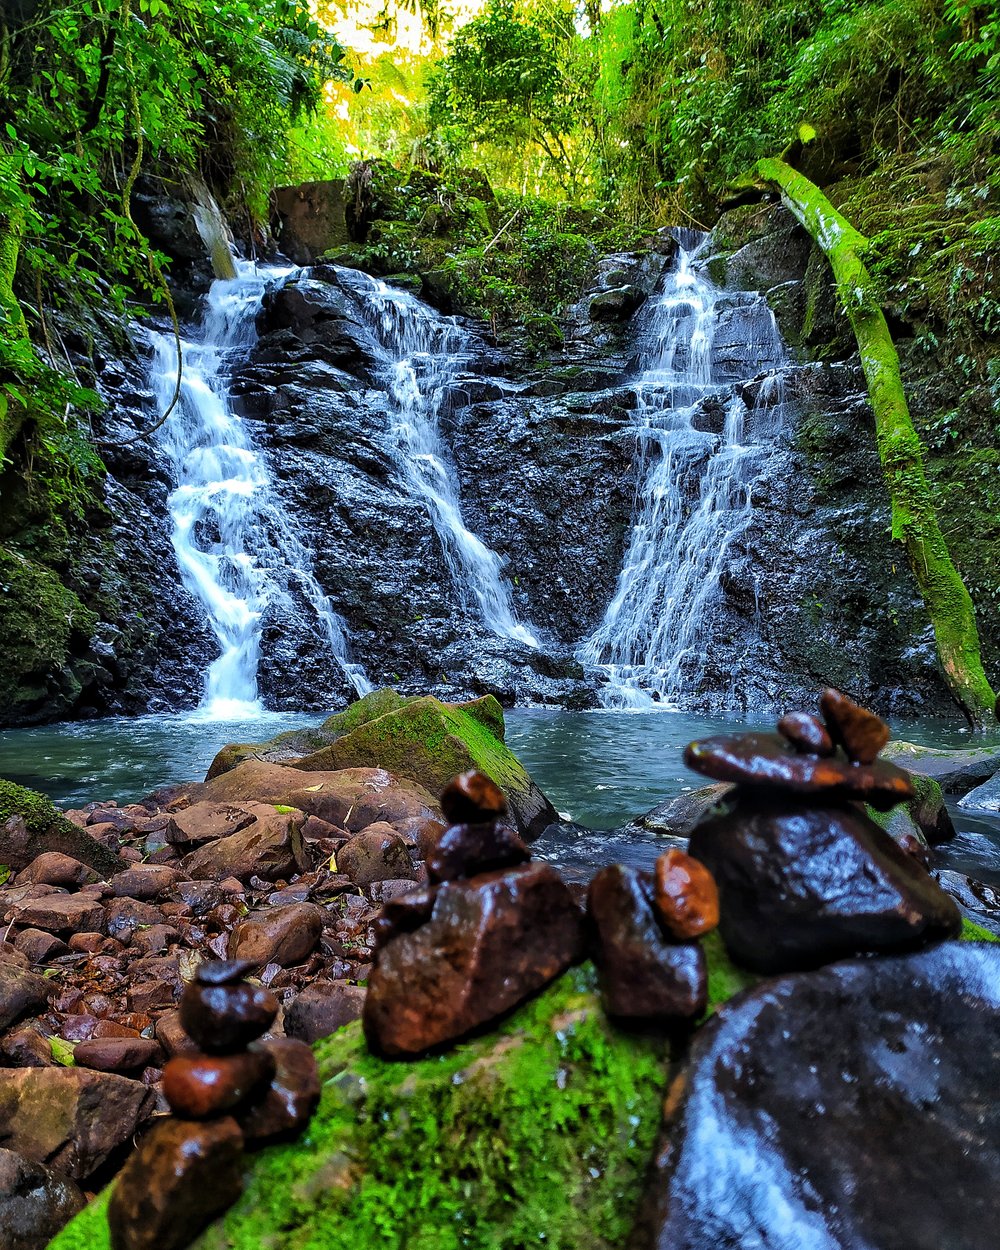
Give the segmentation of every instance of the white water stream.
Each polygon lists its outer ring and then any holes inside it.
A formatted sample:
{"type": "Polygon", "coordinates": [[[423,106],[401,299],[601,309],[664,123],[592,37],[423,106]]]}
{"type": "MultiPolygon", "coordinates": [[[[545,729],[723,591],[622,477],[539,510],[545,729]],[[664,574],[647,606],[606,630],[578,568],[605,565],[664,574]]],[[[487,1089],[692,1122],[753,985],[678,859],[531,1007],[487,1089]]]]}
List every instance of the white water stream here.
{"type": "MultiPolygon", "coordinates": [[[[183,369],[180,401],[157,435],[173,467],[176,485],[167,502],[173,524],[172,541],[184,584],[203,606],[221,651],[208,670],[200,714],[215,719],[244,716],[260,710],[257,679],[263,617],[270,604],[289,603],[293,586],[315,615],[317,630],[326,641],[331,656],[359,695],[372,689],[360,667],[351,662],[343,623],[314,577],[311,555],[292,527],[275,495],[267,465],[252,443],[243,420],[232,409],[229,388],[232,365],[250,351],[256,339],[255,321],[266,289],[287,279],[293,268],[257,267],[252,262],[236,261],[236,279],[215,281],[209,291],[200,339],[182,344],[183,369]]],[[[174,336],[151,332],[155,352],[150,378],[161,413],[173,396],[178,365],[174,336]]]]}
{"type": "Polygon", "coordinates": [[[628,546],[614,594],[601,623],[576,653],[582,664],[605,678],[599,697],[610,708],[670,707],[696,686],[711,664],[710,610],[721,594],[720,582],[731,553],[752,520],[751,487],[767,460],[780,411],[785,354],[771,311],[760,296],[723,293],[698,268],[708,238],[684,233],[678,258],[648,316],[648,362],[637,383],[636,433],[639,480],[628,546]],[[720,370],[716,339],[723,304],[741,320],[739,359],[720,370]],[[759,378],[752,411],[731,383],[759,378]],[[721,433],[711,432],[710,408],[722,408],[721,433]]]}
{"type": "Polygon", "coordinates": [[[408,490],[425,505],[442,548],[451,578],[464,606],[477,610],[489,631],[536,648],[539,642],[527,626],[516,619],[509,584],[503,575],[503,560],[464,524],[456,483],[456,475],[441,437],[439,422],[456,379],[471,355],[469,336],[455,319],[442,316],[414,296],[358,271],[338,268],[339,278],[356,293],[384,355],[383,369],[388,387],[390,428],[397,467],[408,490]]]}

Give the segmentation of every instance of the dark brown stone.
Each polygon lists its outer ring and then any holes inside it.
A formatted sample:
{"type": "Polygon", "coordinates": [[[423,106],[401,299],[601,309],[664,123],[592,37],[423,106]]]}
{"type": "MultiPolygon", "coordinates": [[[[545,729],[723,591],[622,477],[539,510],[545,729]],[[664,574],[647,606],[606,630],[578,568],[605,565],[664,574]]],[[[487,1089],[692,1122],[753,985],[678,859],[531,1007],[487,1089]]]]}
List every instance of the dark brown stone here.
{"type": "Polygon", "coordinates": [[[238,1118],[248,1143],[256,1145],[264,1142],[296,1135],[305,1127],[318,1105],[321,1089],[317,1064],[311,1049],[305,1042],[290,1037],[254,1043],[254,1049],[259,1048],[271,1056],[275,1065],[275,1076],[262,1099],[255,1101],[239,1113],[238,1118]]]}
{"type": "Polygon", "coordinates": [[[290,877],[291,873],[307,871],[310,866],[303,850],[301,834],[302,813],[282,813],[256,805],[257,818],[254,823],[235,833],[210,843],[186,856],[182,862],[183,868],[191,877],[218,880],[231,876],[247,883],[253,875],[269,881],[290,877]]]}
{"type": "Polygon", "coordinates": [[[54,1062],[50,1042],[34,1026],[26,1024],[5,1034],[0,1040],[0,1066],[18,1068],[54,1066],[54,1062]]]}
{"type": "Polygon", "coordinates": [[[260,967],[272,962],[287,967],[302,963],[316,947],[322,933],[324,912],[317,905],[302,902],[268,909],[253,914],[235,928],[229,937],[228,952],[233,959],[260,967]]]}
{"type": "Polygon", "coordinates": [[[243,1134],[234,1119],[228,1117],[204,1123],[170,1120],[158,1125],[150,1132],[119,1174],[107,1211],[112,1250],[184,1250],[207,1225],[236,1201],[242,1191],[243,1134]]]}
{"type": "Polygon", "coordinates": [[[412,931],[430,919],[437,894],[437,886],[416,886],[406,893],[389,900],[383,905],[383,915],[394,934],[412,931]]]}
{"type": "Polygon", "coordinates": [[[460,879],[481,873],[526,862],[530,859],[530,851],[518,834],[511,828],[493,823],[453,825],[442,832],[436,843],[428,848],[425,853],[427,872],[431,882],[460,879]]]}
{"type": "Polygon", "coordinates": [[[891,734],[888,725],[878,717],[833,688],[828,688],[822,694],[820,704],[822,714],[833,740],[843,747],[849,759],[864,765],[871,764],[889,741],[891,734]]]}
{"type": "Polygon", "coordinates": [[[302,990],[285,1012],[284,1024],[286,1035],[310,1043],[327,1036],[361,1016],[367,991],[365,987],[341,980],[315,982],[302,990]]]}
{"type": "Polygon", "coordinates": [[[254,966],[251,961],[238,959],[227,959],[225,960],[210,960],[202,962],[198,967],[195,974],[195,980],[199,985],[214,986],[233,985],[243,980],[248,973],[252,971],[254,966]]]}
{"type": "Polygon", "coordinates": [[[127,897],[110,898],[105,904],[105,931],[109,935],[127,943],[139,927],[162,924],[164,920],[163,913],[152,904],[127,897]]]}
{"type": "Polygon", "coordinates": [[[160,1047],[156,1041],[140,1037],[95,1037],[78,1043],[74,1050],[74,1061],[78,1066],[104,1072],[133,1072],[159,1061],[162,1057],[160,1047]]]}
{"type": "Polygon", "coordinates": [[[998,1245],[996,1210],[1000,1181],[1000,1103],[997,1097],[997,1040],[1000,1035],[1000,946],[948,942],[908,957],[843,962],[819,971],[768,980],[728,1005],[696,1038],[669,1127],[670,1146],[654,1185],[657,1230],[647,1243],[659,1250],[711,1250],[751,1246],[780,1250],[992,1250],[998,1245]]]}
{"type": "Polygon", "coordinates": [[[116,898],[128,898],[145,901],[152,901],[166,894],[182,876],[179,871],[166,865],[144,863],[135,865],[113,876],[109,883],[116,898]]]}
{"type": "Polygon", "coordinates": [[[75,858],[56,851],[47,851],[38,856],[16,876],[15,884],[47,884],[71,889],[100,881],[100,875],[93,869],[75,858]]]}
{"type": "Polygon", "coordinates": [[[818,718],[807,713],[787,713],[778,723],[777,727],[780,734],[801,751],[826,757],[834,754],[835,744],[827,729],[818,718]]]}
{"type": "Polygon", "coordinates": [[[173,814],[166,825],[165,838],[171,844],[183,850],[190,850],[207,842],[230,836],[252,824],[256,819],[255,814],[243,807],[201,801],[173,814]]]}
{"type": "Polygon", "coordinates": [[[83,1192],[71,1180],[11,1150],[0,1149],[0,1247],[4,1250],[40,1250],[87,1204],[83,1192]]]}
{"type": "Polygon", "coordinates": [[[694,944],[678,944],[665,938],[657,922],[648,893],[635,870],[617,864],[601,870],[592,880],[588,894],[588,910],[597,934],[596,962],[600,976],[602,998],[608,1015],[665,1021],[690,1018],[703,1012],[707,996],[707,966],[701,946],[694,944]]]}
{"type": "Polygon", "coordinates": [[[443,790],[440,801],[442,812],[451,825],[467,825],[487,824],[501,819],[507,813],[507,801],[502,791],[489,777],[477,771],[468,771],[456,776],[443,790]]]}
{"type": "Polygon", "coordinates": [[[763,790],[776,790],[816,796],[817,801],[830,802],[855,799],[865,802],[879,810],[888,810],[896,804],[913,796],[913,786],[908,774],[896,766],[880,761],[869,764],[852,764],[834,757],[821,758],[798,753],[779,735],[747,733],[716,737],[690,743],[684,753],[684,763],[695,771],[718,780],[763,790]]]}
{"type": "Polygon", "coordinates": [[[242,983],[215,985],[191,983],[185,989],[180,1001],[180,1019],[188,1034],[209,1054],[226,1054],[239,1051],[262,1035],[275,1020],[279,1004],[273,993],[264,987],[242,983]]]}
{"type": "Polygon", "coordinates": [[[179,1011],[174,1010],[163,1014],[156,1022],[155,1031],[156,1038],[168,1056],[181,1055],[192,1055],[198,1053],[198,1047],[182,1025],[179,1011]]]}
{"type": "Polygon", "coordinates": [[[416,878],[413,861],[406,845],[389,825],[380,822],[363,830],[351,838],[337,853],[337,868],[359,886],[366,887],[377,881],[388,879],[416,878]]]}
{"type": "Polygon", "coordinates": [[[275,1072],[275,1062],[266,1050],[253,1050],[236,1054],[179,1056],[170,1059],[163,1069],[163,1093],[173,1112],[179,1117],[196,1120],[217,1117],[233,1110],[261,1091],[269,1083],[275,1072]]]}
{"type": "Polygon", "coordinates": [[[14,947],[26,956],[32,964],[43,964],[54,958],[70,952],[67,944],[52,934],[38,929],[28,928],[18,933],[14,938],[14,947]]]}
{"type": "Polygon", "coordinates": [[[688,846],[691,854],[709,867],[719,887],[722,937],[736,960],[764,973],[816,966],[854,953],[896,951],[957,935],[961,917],[954,903],[912,858],[856,806],[804,807],[775,795],[744,794],[695,827],[688,846]]]}
{"type": "Polygon", "coordinates": [[[27,899],[10,907],[9,917],[19,924],[59,934],[97,931],[103,929],[104,910],[99,900],[92,896],[80,894],[51,894],[39,898],[27,899]]]}
{"type": "Polygon", "coordinates": [[[388,1055],[417,1054],[454,1040],[499,1017],[553,980],[581,956],[584,947],[583,918],[561,877],[547,864],[531,864],[439,886],[431,919],[417,930],[394,937],[380,950],[370,978],[362,1022],[371,1047],[388,1055]]]}
{"type": "Polygon", "coordinates": [[[710,873],[701,862],[673,847],[658,858],[655,865],[654,907],[661,926],[675,939],[684,940],[696,938],[715,929],[719,923],[719,896],[716,884],[710,873]]]}

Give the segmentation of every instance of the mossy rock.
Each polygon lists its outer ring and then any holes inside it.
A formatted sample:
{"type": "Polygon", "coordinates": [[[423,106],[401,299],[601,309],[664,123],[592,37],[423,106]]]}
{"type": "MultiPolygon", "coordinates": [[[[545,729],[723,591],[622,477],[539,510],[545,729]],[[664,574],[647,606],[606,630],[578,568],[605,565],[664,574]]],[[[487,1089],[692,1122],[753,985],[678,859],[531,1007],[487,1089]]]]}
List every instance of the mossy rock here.
{"type": "Polygon", "coordinates": [[[0,863],[16,871],[24,868],[38,855],[47,851],[56,851],[73,857],[108,878],[123,866],[117,856],[84,831],[65,819],[46,796],[0,778],[0,863]],[[4,827],[14,816],[23,821],[23,830],[16,821],[10,830],[4,827]]]}
{"type": "MultiPolygon", "coordinates": [[[[506,1250],[539,1244],[555,1250],[607,1250],[626,1246],[635,1225],[660,1123],[669,1057],[664,1039],[619,1031],[608,1022],[598,1004],[591,968],[571,971],[507,1020],[500,1030],[435,1057],[406,1063],[384,1061],[368,1053],[357,1022],[315,1045],[324,1090],[318,1112],[300,1141],[264,1150],[248,1162],[246,1190],[241,1200],[194,1243],[198,1250],[349,1250],[377,1246],[384,1250],[506,1250]]],[[[53,1240],[50,1250],[107,1250],[106,1192],[53,1240]]]]}
{"type": "Polygon", "coordinates": [[[82,691],[82,683],[74,671],[74,659],[85,650],[98,619],[95,613],[86,608],[77,595],[62,584],[57,574],[19,554],[0,549],[0,652],[4,660],[0,674],[0,724],[20,724],[49,718],[72,707],[82,691]]]}
{"type": "Polygon", "coordinates": [[[915,773],[910,773],[915,796],[887,812],[880,812],[873,808],[866,807],[867,814],[899,844],[906,835],[912,836],[925,846],[936,845],[949,840],[955,836],[955,828],[946,807],[941,786],[932,778],[915,773]]]}
{"type": "MultiPolygon", "coordinates": [[[[429,696],[409,700],[393,709],[363,721],[328,745],[299,760],[294,766],[307,771],[331,771],[354,767],[379,767],[420,784],[436,795],[456,774],[475,768],[492,778],[506,795],[512,819],[525,837],[538,837],[547,825],[558,820],[558,814],[513,753],[504,745],[502,708],[492,696],[462,704],[448,704],[429,696]]],[[[350,717],[354,708],[341,715],[350,717]]]]}

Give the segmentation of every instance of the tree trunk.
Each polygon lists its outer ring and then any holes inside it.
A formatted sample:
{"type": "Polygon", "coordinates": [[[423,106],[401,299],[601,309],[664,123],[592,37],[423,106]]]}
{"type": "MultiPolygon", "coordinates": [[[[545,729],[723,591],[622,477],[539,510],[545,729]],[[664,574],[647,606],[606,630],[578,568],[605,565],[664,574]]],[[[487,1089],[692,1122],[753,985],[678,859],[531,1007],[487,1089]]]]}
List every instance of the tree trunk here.
{"type": "Polygon", "coordinates": [[[898,357],[869,273],[861,257],[869,241],[842,216],[816,186],[779,158],[758,161],[755,172],[764,182],[777,187],[785,204],[826,254],[832,268],[838,293],[856,336],[874,415],[877,444],[891,499],[893,538],[904,543],[911,568],[924,598],[934,631],[938,654],[951,692],[974,728],[981,728],[995,719],[996,699],[982,666],[980,644],[971,597],[953,563],[940,529],[924,468],[922,448],[909,413],[900,374],[898,357]]]}

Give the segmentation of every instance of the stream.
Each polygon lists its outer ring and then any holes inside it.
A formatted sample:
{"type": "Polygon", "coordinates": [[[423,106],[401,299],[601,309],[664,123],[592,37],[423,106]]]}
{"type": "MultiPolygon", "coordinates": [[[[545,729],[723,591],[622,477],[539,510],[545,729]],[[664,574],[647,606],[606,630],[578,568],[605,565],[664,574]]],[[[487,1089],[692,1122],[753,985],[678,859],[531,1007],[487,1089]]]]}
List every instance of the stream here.
{"type": "MultiPolygon", "coordinates": [[[[573,712],[526,708],[506,710],[507,742],[568,823],[536,844],[535,854],[557,865],[570,879],[587,880],[598,867],[615,861],[648,868],[664,845],[656,835],[626,824],[662,801],[707,783],[681,764],[682,748],[693,739],[736,729],[770,725],[773,717],[741,720],[679,712],[573,712]]],[[[283,731],[317,724],[316,713],[266,713],[240,719],[216,720],[197,713],[186,716],[119,718],[0,731],[0,776],[45,793],[65,808],[114,797],[120,804],[135,801],[168,783],[202,779],[215,753],[228,742],[263,741],[283,731]]],[[[935,863],[1000,886],[1000,819],[972,816],[949,798],[949,808],[959,833],[954,841],[937,849],[935,863]]],[[[894,723],[895,736],[924,745],[957,749],[978,745],[1000,745],[1000,732],[975,740],[954,721],[894,723]]]]}

